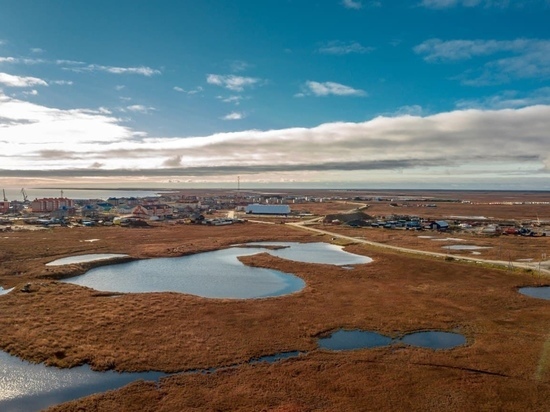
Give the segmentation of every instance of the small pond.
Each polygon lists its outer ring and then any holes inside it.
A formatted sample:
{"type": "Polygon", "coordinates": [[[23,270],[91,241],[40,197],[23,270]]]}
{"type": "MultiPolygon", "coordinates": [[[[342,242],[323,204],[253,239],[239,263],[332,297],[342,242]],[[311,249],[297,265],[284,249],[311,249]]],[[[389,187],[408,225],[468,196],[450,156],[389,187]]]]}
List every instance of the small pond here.
{"type": "Polygon", "coordinates": [[[4,295],[8,293],[12,290],[13,290],[13,288],[7,289],[5,289],[0,286],[0,295],[4,295]]]}
{"type": "Polygon", "coordinates": [[[340,330],[333,333],[328,337],[319,339],[318,344],[320,348],[332,350],[350,350],[366,348],[371,348],[390,345],[392,343],[392,339],[386,336],[373,332],[357,330],[340,330]]]}
{"type": "Polygon", "coordinates": [[[371,262],[370,258],[345,252],[338,247],[324,243],[303,244],[299,243],[266,242],[261,244],[249,244],[244,247],[236,247],[175,258],[160,258],[141,260],[95,268],[80,276],[67,279],[66,282],[89,287],[97,290],[124,293],[164,292],[171,291],[211,298],[232,298],[241,299],[280,296],[299,291],[304,288],[305,282],[300,278],[291,274],[271,269],[246,266],[238,260],[238,256],[248,256],[264,252],[290,260],[314,263],[332,263],[343,265],[371,262]],[[280,249],[265,249],[269,245],[280,249]]]}
{"type": "Polygon", "coordinates": [[[449,349],[466,344],[466,338],[460,334],[451,332],[435,331],[426,331],[410,333],[400,338],[393,339],[387,336],[372,331],[350,330],[340,330],[333,333],[329,336],[318,340],[318,344],[320,348],[331,350],[352,350],[387,346],[398,343],[432,349],[449,349]]]}
{"type": "Polygon", "coordinates": [[[453,250],[473,250],[490,249],[491,247],[478,246],[474,245],[450,245],[448,246],[443,246],[444,249],[453,250]]]}
{"type": "Polygon", "coordinates": [[[103,260],[118,258],[128,257],[128,254],[87,254],[81,255],[67,257],[55,260],[46,264],[46,266],[58,266],[63,265],[84,263],[103,260]]]}
{"type": "Polygon", "coordinates": [[[523,287],[519,289],[519,292],[527,296],[541,299],[550,300],[550,286],[542,286],[538,287],[523,287]]]}
{"type": "Polygon", "coordinates": [[[409,345],[432,349],[449,349],[466,344],[466,338],[460,334],[451,332],[435,331],[425,331],[421,332],[417,332],[405,335],[399,341],[409,345]]]}

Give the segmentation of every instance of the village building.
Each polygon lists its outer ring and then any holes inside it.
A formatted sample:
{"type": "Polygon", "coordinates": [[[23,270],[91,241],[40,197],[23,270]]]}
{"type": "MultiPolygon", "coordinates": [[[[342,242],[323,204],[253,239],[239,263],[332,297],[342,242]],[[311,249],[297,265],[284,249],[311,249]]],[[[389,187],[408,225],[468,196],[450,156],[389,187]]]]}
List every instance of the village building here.
{"type": "Polygon", "coordinates": [[[139,217],[151,219],[162,219],[173,216],[173,208],[165,204],[148,204],[146,205],[139,205],[135,207],[132,211],[132,215],[139,217]]]}
{"type": "Polygon", "coordinates": [[[0,201],[0,213],[4,214],[8,213],[10,206],[10,202],[8,201],[0,201]]]}
{"type": "Polygon", "coordinates": [[[430,223],[430,228],[433,230],[443,231],[447,231],[449,228],[449,224],[445,221],[439,220],[441,221],[435,221],[430,223]]]}
{"type": "Polygon", "coordinates": [[[288,215],[291,211],[290,206],[285,204],[279,205],[271,205],[253,204],[249,204],[244,211],[248,214],[269,215],[288,215]]]}
{"type": "Polygon", "coordinates": [[[33,213],[49,213],[57,210],[63,207],[70,208],[74,208],[75,204],[73,200],[68,198],[42,198],[40,199],[35,199],[31,204],[31,209],[33,213]]]}

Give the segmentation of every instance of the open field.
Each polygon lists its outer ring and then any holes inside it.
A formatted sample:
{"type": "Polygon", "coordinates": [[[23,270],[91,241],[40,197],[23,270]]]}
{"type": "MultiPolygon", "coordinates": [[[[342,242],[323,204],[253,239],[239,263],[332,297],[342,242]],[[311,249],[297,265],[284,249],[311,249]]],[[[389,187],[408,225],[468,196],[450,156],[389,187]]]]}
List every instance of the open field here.
{"type": "MultiPolygon", "coordinates": [[[[88,363],[95,369],[178,371],[243,364],[214,373],[176,375],[162,380],[160,385],[140,381],[119,390],[89,397],[52,408],[57,411],[164,410],[268,411],[443,410],[548,410],[550,395],[550,301],[530,298],[516,292],[520,286],[550,283],[535,272],[502,269],[395,252],[359,244],[348,244],[346,251],[371,256],[375,262],[348,270],[334,266],[290,262],[264,254],[241,258],[247,264],[295,273],[307,282],[303,291],[283,297],[247,300],[209,299],[176,293],[125,294],[113,299],[112,295],[57,281],[62,278],[83,272],[94,264],[46,267],[47,262],[65,256],[92,253],[126,253],[135,258],[180,255],[221,248],[236,243],[261,240],[332,241],[330,236],[314,235],[285,225],[245,224],[218,227],[161,225],[146,229],[128,229],[116,227],[60,228],[36,232],[10,232],[0,235],[0,284],[5,287],[18,286],[12,293],[0,297],[0,348],[29,360],[65,367],[88,363]],[[330,352],[317,349],[316,338],[339,328],[370,330],[395,337],[414,331],[431,329],[460,332],[467,337],[467,344],[452,350],[433,351],[403,345],[346,352],[330,352]],[[293,350],[308,352],[301,357],[269,365],[245,365],[250,358],[293,350]],[[30,294],[18,291],[27,281],[31,283],[30,294]]],[[[386,243],[441,252],[441,242],[418,238],[419,233],[378,229],[355,229],[326,225],[327,230],[386,243]]],[[[536,257],[548,244],[545,238],[500,238],[501,250],[514,251],[514,258],[536,257]]],[[[484,258],[492,258],[496,248],[482,251],[484,258]]],[[[341,210],[352,209],[340,203],[341,210]]]]}

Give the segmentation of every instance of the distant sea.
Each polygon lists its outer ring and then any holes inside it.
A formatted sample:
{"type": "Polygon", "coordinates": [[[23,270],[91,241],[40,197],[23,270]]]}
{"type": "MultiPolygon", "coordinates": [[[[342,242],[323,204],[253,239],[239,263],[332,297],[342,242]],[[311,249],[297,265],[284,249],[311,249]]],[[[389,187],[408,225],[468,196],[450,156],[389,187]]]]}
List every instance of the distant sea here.
{"type": "MultiPolygon", "coordinates": [[[[101,199],[105,200],[111,197],[136,197],[159,196],[157,191],[150,190],[106,189],[65,189],[31,188],[24,188],[30,202],[36,198],[54,198],[61,197],[61,190],[63,190],[63,197],[74,199],[101,199]]],[[[5,188],[6,198],[10,201],[16,200],[23,201],[23,196],[21,192],[21,188],[5,188]]]]}

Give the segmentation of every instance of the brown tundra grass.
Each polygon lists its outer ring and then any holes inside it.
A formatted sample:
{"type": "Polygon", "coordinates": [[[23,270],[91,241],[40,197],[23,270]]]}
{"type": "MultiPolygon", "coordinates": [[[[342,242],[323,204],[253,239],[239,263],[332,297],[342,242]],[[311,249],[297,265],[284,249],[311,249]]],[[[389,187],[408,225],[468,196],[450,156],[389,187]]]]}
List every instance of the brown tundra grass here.
{"type": "Polygon", "coordinates": [[[290,262],[264,254],[242,258],[244,263],[298,274],[308,284],[303,291],[283,297],[247,300],[209,299],[176,293],[110,294],[60,282],[59,279],[81,273],[92,265],[71,265],[67,267],[45,267],[47,262],[60,257],[89,253],[126,253],[136,258],[179,255],[216,249],[240,242],[266,240],[331,241],[324,236],[313,236],[283,225],[260,225],[248,224],[221,227],[161,226],[148,229],[90,228],[8,233],[0,242],[0,279],[4,287],[17,286],[13,292],[0,298],[0,348],[28,360],[66,368],[88,362],[96,370],[113,369],[121,371],[158,370],[169,372],[243,364],[211,374],[182,374],[163,379],[160,385],[140,381],[119,390],[93,396],[51,408],[58,411],[158,410],[163,411],[278,411],[445,410],[547,410],[550,403],[550,372],[549,368],[550,302],[517,294],[517,287],[539,282],[529,274],[391,252],[359,245],[348,245],[347,250],[372,257],[374,262],[348,270],[330,265],[318,265],[290,262]],[[333,353],[317,349],[317,337],[340,328],[370,330],[396,337],[417,330],[457,331],[467,336],[468,344],[451,350],[433,350],[401,346],[333,353]],[[270,365],[246,365],[250,358],[292,350],[305,351],[308,355],[270,365]],[[27,282],[31,283],[30,294],[18,290],[27,282]],[[96,242],[80,242],[92,238],[101,239],[96,242]]]}

